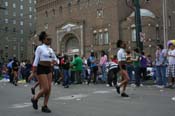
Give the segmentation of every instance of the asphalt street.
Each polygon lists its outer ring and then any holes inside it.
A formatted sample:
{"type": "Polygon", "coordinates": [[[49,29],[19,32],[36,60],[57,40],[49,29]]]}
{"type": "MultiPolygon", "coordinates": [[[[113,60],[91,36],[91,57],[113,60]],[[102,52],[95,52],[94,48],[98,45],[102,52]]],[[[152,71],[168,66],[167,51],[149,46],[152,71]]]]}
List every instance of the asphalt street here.
{"type": "MultiPolygon", "coordinates": [[[[32,96],[30,89],[33,84],[20,84],[16,87],[6,82],[1,82],[0,85],[0,116],[175,116],[175,101],[171,100],[172,96],[175,96],[175,89],[161,89],[151,85],[144,85],[143,87],[137,88],[129,86],[126,92],[131,96],[128,98],[122,98],[116,93],[115,88],[107,87],[103,84],[92,85],[71,85],[70,88],[64,88],[60,85],[52,85],[52,91],[49,103],[49,108],[53,111],[50,114],[42,113],[40,109],[36,110],[33,109],[30,100],[32,96]]],[[[43,97],[39,101],[39,107],[41,107],[43,102],[43,97]]]]}

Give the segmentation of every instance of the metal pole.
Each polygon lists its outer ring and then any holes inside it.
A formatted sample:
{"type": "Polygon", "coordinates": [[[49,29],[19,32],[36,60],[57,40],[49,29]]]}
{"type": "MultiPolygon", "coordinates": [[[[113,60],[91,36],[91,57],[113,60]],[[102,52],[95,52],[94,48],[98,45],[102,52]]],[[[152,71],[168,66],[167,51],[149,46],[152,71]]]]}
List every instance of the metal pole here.
{"type": "Polygon", "coordinates": [[[162,2],[163,8],[163,35],[164,39],[163,37],[164,43],[164,48],[167,48],[167,45],[166,45],[168,38],[168,27],[166,26],[168,26],[167,22],[168,24],[167,19],[167,0],[163,0],[163,4],[162,2]]]}
{"type": "Polygon", "coordinates": [[[140,50],[141,52],[143,49],[143,44],[140,39],[140,33],[142,32],[141,21],[140,9],[140,5],[139,0],[134,0],[135,10],[135,17],[136,31],[136,44],[137,46],[140,50]]]}

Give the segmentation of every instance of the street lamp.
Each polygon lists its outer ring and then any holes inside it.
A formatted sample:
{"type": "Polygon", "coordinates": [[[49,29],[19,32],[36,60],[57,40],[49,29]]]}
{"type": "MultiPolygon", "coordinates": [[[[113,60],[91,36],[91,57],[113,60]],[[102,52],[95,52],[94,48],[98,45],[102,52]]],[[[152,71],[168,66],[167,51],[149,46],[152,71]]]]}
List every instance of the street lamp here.
{"type": "Polygon", "coordinates": [[[141,22],[140,9],[140,5],[139,0],[134,0],[135,12],[135,17],[136,31],[136,40],[137,48],[138,46],[141,51],[143,50],[143,44],[140,40],[140,35],[142,31],[141,22]]]}
{"type": "Polygon", "coordinates": [[[127,5],[132,9],[136,10],[135,11],[135,18],[136,32],[136,46],[139,47],[139,48],[142,52],[143,48],[143,41],[142,43],[140,35],[142,32],[141,21],[140,8],[140,4],[139,0],[126,0],[127,5]]]}

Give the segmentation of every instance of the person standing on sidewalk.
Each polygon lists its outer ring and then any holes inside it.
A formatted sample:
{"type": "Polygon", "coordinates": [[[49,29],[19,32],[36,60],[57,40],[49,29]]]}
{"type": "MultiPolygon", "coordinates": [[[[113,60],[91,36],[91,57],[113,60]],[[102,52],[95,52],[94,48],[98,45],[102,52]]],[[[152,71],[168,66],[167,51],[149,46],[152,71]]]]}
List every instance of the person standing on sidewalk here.
{"type": "Polygon", "coordinates": [[[170,81],[169,84],[170,82],[169,86],[171,89],[174,85],[175,75],[175,45],[171,44],[169,44],[169,50],[167,56],[168,60],[168,64],[166,77],[169,78],[170,81]]]}
{"type": "MultiPolygon", "coordinates": [[[[97,78],[97,73],[98,69],[97,60],[95,56],[94,52],[91,52],[91,54],[89,58],[88,59],[90,63],[90,77],[88,79],[88,86],[89,84],[90,83],[92,78],[93,78],[93,83],[96,84],[97,78]]],[[[89,64],[89,63],[88,62],[88,64],[89,64]]]]}
{"type": "Polygon", "coordinates": [[[101,69],[102,75],[102,79],[103,83],[106,83],[107,77],[106,70],[105,72],[106,68],[107,56],[104,50],[102,50],[101,53],[100,64],[99,62],[101,69]]]}
{"type": "Polygon", "coordinates": [[[123,89],[121,95],[123,97],[128,97],[130,96],[125,93],[127,85],[128,85],[129,79],[128,72],[127,74],[126,67],[126,53],[125,51],[126,45],[122,40],[118,40],[117,42],[117,46],[119,49],[117,53],[118,62],[119,66],[119,71],[120,69],[119,74],[120,74],[122,79],[121,80],[120,84],[116,84],[116,89],[117,93],[121,94],[120,93],[120,88],[123,87],[123,89]]]}
{"type": "Polygon", "coordinates": [[[141,83],[141,79],[140,68],[140,57],[139,50],[140,49],[136,48],[134,50],[133,60],[132,58],[134,68],[135,76],[135,83],[137,87],[140,87],[141,83]]]}
{"type": "Polygon", "coordinates": [[[166,54],[165,50],[163,49],[163,45],[159,44],[158,46],[157,44],[156,57],[156,77],[158,78],[157,82],[158,80],[158,87],[165,87],[167,85],[166,72],[166,64],[167,66],[166,61],[167,61],[166,54]]]}
{"type": "Polygon", "coordinates": [[[75,58],[72,64],[73,67],[74,65],[75,69],[75,77],[77,82],[75,83],[78,84],[82,84],[81,71],[82,73],[83,65],[83,60],[80,58],[82,57],[80,57],[76,54],[75,53],[74,58],[75,58]]]}
{"type": "Polygon", "coordinates": [[[70,81],[69,83],[70,79],[70,75],[69,71],[70,67],[70,63],[69,59],[67,55],[64,55],[63,60],[62,58],[62,62],[63,76],[63,84],[64,88],[69,88],[69,87],[70,81]]]}
{"type": "Polygon", "coordinates": [[[54,63],[57,59],[57,58],[52,48],[50,47],[51,43],[51,38],[49,38],[47,33],[44,31],[40,33],[39,37],[39,41],[43,42],[42,43],[42,44],[38,46],[35,52],[35,58],[33,64],[33,73],[38,76],[39,83],[41,87],[40,91],[35,95],[31,98],[31,101],[33,105],[33,108],[37,110],[38,108],[38,101],[40,97],[44,95],[44,102],[41,110],[46,113],[50,113],[51,111],[48,107],[48,102],[51,90],[52,74],[52,68],[54,63]]]}
{"type": "MultiPolygon", "coordinates": [[[[170,80],[170,84],[169,87],[172,88],[173,88],[174,84],[175,76],[175,44],[174,46],[171,42],[168,46],[169,48],[169,50],[167,54],[168,62],[167,73],[166,74],[167,78],[171,79],[170,80]]],[[[171,98],[173,99],[171,100],[174,100],[175,102],[175,96],[171,98]]]]}

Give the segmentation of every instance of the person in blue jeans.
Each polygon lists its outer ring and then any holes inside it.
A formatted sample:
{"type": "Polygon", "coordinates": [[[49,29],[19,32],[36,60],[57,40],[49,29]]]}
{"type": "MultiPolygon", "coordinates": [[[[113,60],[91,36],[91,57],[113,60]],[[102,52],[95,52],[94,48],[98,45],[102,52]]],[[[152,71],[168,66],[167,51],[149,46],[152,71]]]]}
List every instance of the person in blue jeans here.
{"type": "Polygon", "coordinates": [[[98,67],[96,63],[96,58],[94,52],[91,52],[91,54],[89,58],[90,62],[90,77],[88,79],[88,85],[90,83],[92,78],[93,78],[93,83],[96,84],[96,80],[97,76],[98,67]]]}
{"type": "Polygon", "coordinates": [[[59,73],[60,75],[59,66],[59,62],[60,64],[59,60],[59,58],[54,65],[53,69],[54,67],[54,84],[59,84],[60,83],[59,80],[59,73]]]}
{"type": "Polygon", "coordinates": [[[67,55],[64,55],[64,59],[63,60],[65,61],[62,61],[62,65],[64,78],[63,85],[65,88],[69,88],[69,83],[70,77],[69,73],[70,63],[67,55]]]}
{"type": "Polygon", "coordinates": [[[135,83],[137,87],[139,87],[141,83],[141,79],[140,70],[140,58],[139,60],[140,57],[139,50],[140,49],[136,48],[134,50],[134,56],[132,60],[133,60],[133,63],[135,75],[135,83]]]}
{"type": "Polygon", "coordinates": [[[127,50],[129,51],[126,51],[126,69],[128,73],[130,79],[130,83],[132,83],[134,79],[133,78],[133,73],[132,73],[134,69],[133,65],[132,62],[133,64],[132,58],[131,51],[127,50]]]}
{"type": "Polygon", "coordinates": [[[107,56],[104,50],[102,50],[101,53],[100,63],[102,75],[102,80],[105,84],[107,77],[107,75],[105,69],[106,71],[106,68],[107,56]]]}
{"type": "Polygon", "coordinates": [[[158,80],[157,84],[161,86],[166,86],[167,85],[166,72],[167,59],[166,56],[166,51],[163,47],[163,45],[159,44],[158,46],[157,44],[156,57],[156,65],[155,63],[156,67],[156,76],[158,79],[158,80]]]}

